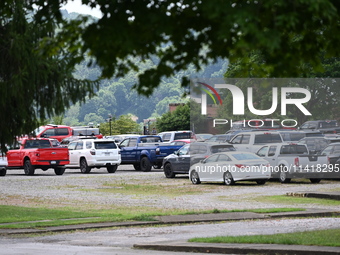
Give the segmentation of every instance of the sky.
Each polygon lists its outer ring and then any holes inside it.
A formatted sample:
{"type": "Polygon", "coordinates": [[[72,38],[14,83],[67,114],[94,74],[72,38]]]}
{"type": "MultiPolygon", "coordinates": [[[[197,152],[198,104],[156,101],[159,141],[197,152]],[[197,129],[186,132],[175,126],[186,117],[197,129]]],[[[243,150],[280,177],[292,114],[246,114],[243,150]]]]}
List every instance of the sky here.
{"type": "Polygon", "coordinates": [[[81,0],[69,0],[67,4],[60,9],[66,9],[69,13],[74,12],[84,14],[89,14],[98,18],[99,18],[102,16],[100,11],[99,8],[91,9],[90,7],[81,4],[81,0]]]}

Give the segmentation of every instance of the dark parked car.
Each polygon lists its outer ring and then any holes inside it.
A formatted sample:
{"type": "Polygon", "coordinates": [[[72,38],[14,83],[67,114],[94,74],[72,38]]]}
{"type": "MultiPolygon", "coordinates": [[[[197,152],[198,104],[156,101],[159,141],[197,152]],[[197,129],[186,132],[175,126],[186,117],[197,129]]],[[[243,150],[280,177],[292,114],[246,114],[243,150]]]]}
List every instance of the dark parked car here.
{"type": "Polygon", "coordinates": [[[336,137],[306,137],[298,141],[298,143],[302,143],[307,145],[308,149],[309,150],[311,154],[318,154],[326,147],[331,143],[340,142],[340,138],[336,137]]]}
{"type": "Polygon", "coordinates": [[[218,134],[220,135],[215,135],[204,141],[207,142],[227,142],[230,138],[229,139],[230,135],[226,134],[218,134]]]}
{"type": "MultiPolygon", "coordinates": [[[[327,146],[327,147],[322,150],[320,154],[322,155],[326,155],[329,157],[330,163],[330,164],[334,165],[336,164],[340,164],[340,160],[339,162],[340,156],[340,142],[336,142],[338,143],[332,143],[327,146]]],[[[340,167],[340,165],[337,166],[340,167]]]]}
{"type": "Polygon", "coordinates": [[[213,136],[212,134],[207,133],[204,133],[200,134],[196,134],[196,140],[202,142],[207,140],[213,136]]]}
{"type": "Polygon", "coordinates": [[[317,120],[313,121],[308,121],[302,124],[299,128],[299,130],[306,131],[317,131],[321,132],[325,134],[331,134],[340,133],[340,128],[338,122],[335,120],[317,120]]]}
{"type": "Polygon", "coordinates": [[[306,137],[306,133],[302,131],[278,131],[281,135],[284,141],[287,142],[296,142],[306,137]]]}
{"type": "Polygon", "coordinates": [[[218,143],[205,142],[201,143],[193,143],[185,145],[178,150],[178,151],[174,153],[169,155],[163,159],[163,167],[164,173],[167,178],[174,178],[176,174],[188,174],[189,172],[190,166],[202,160],[215,153],[222,152],[231,151],[235,151],[233,145],[225,143],[218,143]]]}
{"type": "Polygon", "coordinates": [[[244,132],[262,131],[268,131],[268,129],[234,129],[236,130],[232,129],[228,131],[224,134],[227,135],[226,140],[224,141],[228,142],[236,135],[239,133],[244,132]]]}

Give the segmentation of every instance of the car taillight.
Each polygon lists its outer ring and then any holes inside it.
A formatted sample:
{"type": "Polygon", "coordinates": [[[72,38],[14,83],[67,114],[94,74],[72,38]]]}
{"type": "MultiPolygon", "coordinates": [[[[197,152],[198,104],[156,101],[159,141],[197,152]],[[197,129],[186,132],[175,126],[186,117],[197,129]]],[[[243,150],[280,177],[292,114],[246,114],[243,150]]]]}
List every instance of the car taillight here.
{"type": "Polygon", "coordinates": [[[156,149],[155,152],[156,150],[156,155],[160,155],[160,148],[156,148],[156,149]]]}
{"type": "Polygon", "coordinates": [[[90,152],[91,155],[96,155],[96,151],[93,149],[91,149],[90,152]]]}
{"type": "Polygon", "coordinates": [[[240,168],[244,168],[245,166],[241,164],[235,164],[236,167],[240,168]]]}
{"type": "Polygon", "coordinates": [[[294,165],[298,167],[299,165],[299,159],[297,156],[294,160],[294,165]]]}
{"type": "Polygon", "coordinates": [[[330,157],[327,157],[327,165],[330,165],[330,157]]]}

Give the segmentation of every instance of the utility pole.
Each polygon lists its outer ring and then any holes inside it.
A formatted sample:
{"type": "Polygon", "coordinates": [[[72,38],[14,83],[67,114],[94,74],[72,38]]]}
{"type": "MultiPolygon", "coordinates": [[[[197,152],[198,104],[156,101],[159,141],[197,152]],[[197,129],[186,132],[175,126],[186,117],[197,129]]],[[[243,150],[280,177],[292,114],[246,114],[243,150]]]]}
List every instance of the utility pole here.
{"type": "Polygon", "coordinates": [[[110,114],[107,116],[110,117],[106,120],[109,122],[110,130],[110,137],[112,134],[112,126],[111,128],[112,115],[110,114]]]}

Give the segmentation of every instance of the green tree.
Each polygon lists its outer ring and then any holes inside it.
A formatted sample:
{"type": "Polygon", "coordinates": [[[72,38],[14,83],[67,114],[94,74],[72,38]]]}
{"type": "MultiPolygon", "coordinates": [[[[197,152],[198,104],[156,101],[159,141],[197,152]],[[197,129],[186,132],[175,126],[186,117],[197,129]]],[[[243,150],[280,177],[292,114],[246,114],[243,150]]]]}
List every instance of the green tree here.
{"type": "Polygon", "coordinates": [[[187,104],[181,105],[178,106],[175,111],[171,112],[168,112],[162,115],[162,117],[157,119],[156,126],[156,128],[158,132],[169,131],[186,130],[190,130],[190,103],[188,102],[187,104]]]}
{"type": "MultiPolygon", "coordinates": [[[[103,15],[100,19],[89,22],[90,18],[82,17],[82,27],[75,21],[68,21],[60,35],[57,47],[62,42],[72,43],[77,46],[81,46],[79,59],[87,53],[94,57],[96,62],[102,69],[102,77],[122,76],[132,70],[139,70],[138,64],[146,62],[151,60],[155,65],[138,74],[138,81],[135,87],[140,94],[150,95],[164,77],[170,77],[180,71],[186,69],[193,64],[197,71],[211,60],[215,61],[220,58],[229,59],[231,63],[255,50],[259,50],[266,57],[262,67],[258,69],[253,63],[246,59],[243,63],[245,67],[263,70],[271,77],[299,77],[303,69],[303,64],[308,63],[316,70],[321,68],[320,52],[326,51],[329,56],[338,56],[340,52],[338,45],[340,38],[338,31],[340,2],[336,0],[321,0],[317,1],[295,0],[264,0],[236,1],[214,0],[210,1],[184,0],[180,1],[142,0],[137,1],[131,0],[122,1],[82,0],[84,4],[91,6],[99,5],[103,15]],[[137,57],[139,62],[134,61],[137,57]],[[83,44],[78,43],[83,40],[83,44]]],[[[43,6],[38,12],[39,16],[47,17],[52,13],[58,18],[60,3],[67,0],[58,0],[43,6]]],[[[44,5],[45,1],[33,0],[39,6],[44,5]]],[[[183,83],[188,79],[183,76],[183,83]]]]}
{"type": "MultiPolygon", "coordinates": [[[[224,0],[199,1],[195,0],[139,0],[113,1],[99,0],[82,0],[83,3],[91,7],[99,5],[103,15],[99,20],[86,16],[66,20],[61,14],[60,7],[69,0],[46,1],[42,0],[1,0],[0,5],[0,48],[1,52],[0,67],[0,105],[3,110],[0,141],[2,145],[15,135],[28,132],[36,127],[38,118],[43,119],[60,114],[72,103],[85,100],[86,96],[95,92],[94,84],[88,81],[78,81],[71,76],[75,65],[89,60],[87,65],[96,64],[101,68],[101,78],[122,77],[134,69],[139,75],[134,88],[141,94],[150,96],[161,80],[177,73],[186,74],[185,70],[192,64],[197,71],[211,60],[228,59],[233,62],[255,50],[260,50],[265,59],[259,71],[264,70],[267,77],[299,77],[304,70],[304,66],[307,62],[313,70],[322,71],[321,52],[327,52],[326,58],[340,56],[339,19],[340,2],[336,0],[320,0],[316,1],[296,0],[252,0],[248,1],[224,0]],[[153,62],[146,70],[139,69],[139,63],[153,62]],[[55,25],[59,25],[58,35],[54,35],[55,25]],[[33,10],[34,5],[38,10],[33,10]]],[[[244,65],[248,70],[257,68],[253,62],[245,58],[244,65]]],[[[188,77],[183,75],[181,84],[186,85],[188,77]]],[[[137,108],[142,116],[147,107],[137,108]]],[[[78,77],[84,77],[81,72],[78,77]]]]}
{"type": "Polygon", "coordinates": [[[47,20],[39,22],[34,17],[29,17],[32,2],[24,0],[18,0],[16,1],[1,1],[0,6],[0,53],[0,107],[2,110],[0,116],[1,120],[0,125],[0,141],[2,150],[6,149],[5,144],[11,144],[16,135],[27,134],[39,126],[39,119],[48,119],[54,116],[63,114],[65,109],[72,103],[83,100],[86,95],[92,96],[97,83],[94,83],[87,80],[76,80],[72,75],[75,66],[71,63],[74,59],[64,48],[60,48],[48,55],[44,54],[40,45],[43,40],[53,39],[55,35],[55,26],[47,20]]]}
{"type": "Polygon", "coordinates": [[[117,119],[113,118],[111,122],[107,122],[103,123],[100,124],[100,130],[102,134],[107,136],[110,135],[110,123],[111,125],[111,135],[123,134],[136,133],[141,133],[140,127],[136,122],[131,119],[131,115],[122,115],[117,119]]]}

